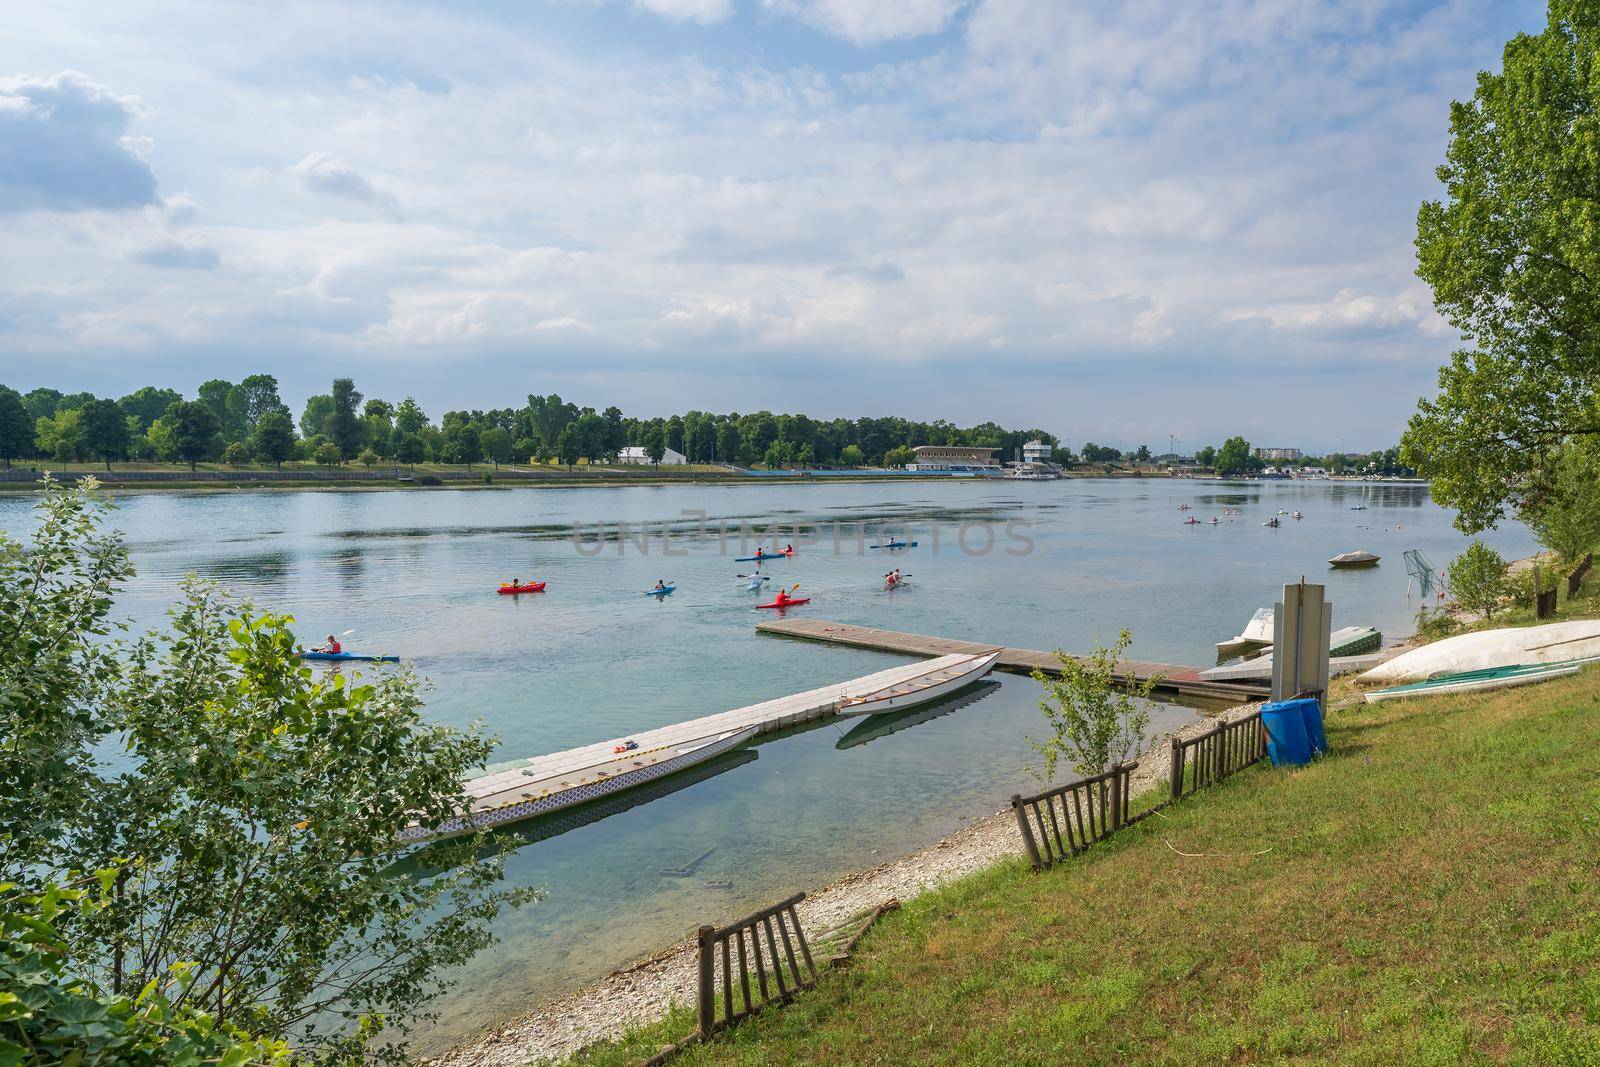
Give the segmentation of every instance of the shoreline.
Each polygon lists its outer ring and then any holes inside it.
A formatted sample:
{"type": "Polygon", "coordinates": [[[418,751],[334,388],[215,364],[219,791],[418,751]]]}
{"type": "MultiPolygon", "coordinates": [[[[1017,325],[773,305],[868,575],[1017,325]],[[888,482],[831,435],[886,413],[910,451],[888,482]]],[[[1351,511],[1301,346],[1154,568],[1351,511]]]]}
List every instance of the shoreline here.
{"type": "MultiPolygon", "coordinates": [[[[688,936],[575,991],[485,1028],[476,1038],[422,1062],[435,1067],[517,1067],[524,1064],[559,1062],[595,1042],[618,1036],[628,1028],[654,1022],[665,1015],[674,1002],[689,1003],[697,973],[695,943],[688,936]]],[[[1008,808],[985,816],[927,846],[839,878],[808,894],[797,910],[805,929],[819,930],[837,926],[853,916],[893,898],[904,901],[1010,857],[1023,859],[1023,847],[1012,811],[1008,808]]],[[[1257,707],[1254,703],[1234,706],[1170,732],[1154,735],[1133,776],[1131,795],[1136,796],[1166,781],[1170,762],[1169,737],[1191,737],[1223,721],[1232,721],[1257,707]]]]}

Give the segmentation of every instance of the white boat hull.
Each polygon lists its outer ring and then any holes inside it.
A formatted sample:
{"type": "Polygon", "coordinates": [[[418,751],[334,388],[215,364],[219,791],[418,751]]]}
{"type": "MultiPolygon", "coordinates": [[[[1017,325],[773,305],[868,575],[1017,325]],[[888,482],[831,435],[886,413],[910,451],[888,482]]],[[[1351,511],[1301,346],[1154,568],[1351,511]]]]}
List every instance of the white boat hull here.
{"type": "Polygon", "coordinates": [[[1370,691],[1364,694],[1367,703],[1379,703],[1391,700],[1417,698],[1437,695],[1492,691],[1528,685],[1576,674],[1581,668],[1576,665],[1551,665],[1548,669],[1508,677],[1475,679],[1421,689],[1386,689],[1370,691]]]}
{"type": "Polygon", "coordinates": [[[864,698],[843,704],[836,714],[842,718],[857,717],[901,711],[939,699],[979,680],[989,673],[1000,656],[1000,650],[973,658],[971,663],[930,684],[918,686],[914,682],[890,688],[881,694],[868,694],[864,698]]]}
{"type": "Polygon", "coordinates": [[[1357,682],[1364,685],[1391,685],[1425,680],[1436,675],[1523,664],[1556,663],[1600,658],[1600,620],[1582,620],[1541,626],[1500,628],[1451,637],[1404,653],[1361,675],[1357,682]]]}

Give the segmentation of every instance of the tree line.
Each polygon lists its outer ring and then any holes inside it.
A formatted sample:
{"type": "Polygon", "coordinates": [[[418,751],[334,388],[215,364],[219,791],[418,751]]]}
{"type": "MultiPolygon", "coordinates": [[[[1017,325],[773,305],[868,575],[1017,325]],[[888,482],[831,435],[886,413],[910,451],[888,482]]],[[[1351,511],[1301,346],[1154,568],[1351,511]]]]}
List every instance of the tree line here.
{"type": "Polygon", "coordinates": [[[297,419],[282,399],[275,376],[255,373],[236,383],[217,378],[203,383],[192,400],[171,389],[147,386],[117,400],[41,387],[24,394],[0,384],[0,456],[8,466],[14,459],[51,459],[63,462],[129,461],[268,463],[311,461],[332,465],[350,462],[445,463],[614,461],[625,448],[636,447],[657,464],[670,449],[694,463],[764,464],[770,467],[902,465],[913,460],[912,447],[921,444],[990,447],[1009,457],[1026,441],[1038,439],[1052,446],[1058,459],[1071,462],[1054,435],[1039,429],[1008,429],[991,421],[964,428],[943,420],[924,422],[895,417],[820,420],[802,414],[690,412],[648,419],[628,417],[616,405],[598,411],[551,395],[529,394],[521,407],[449,411],[435,424],[411,396],[397,403],[363,396],[351,378],[334,379],[329,392],[309,397],[297,419]]]}

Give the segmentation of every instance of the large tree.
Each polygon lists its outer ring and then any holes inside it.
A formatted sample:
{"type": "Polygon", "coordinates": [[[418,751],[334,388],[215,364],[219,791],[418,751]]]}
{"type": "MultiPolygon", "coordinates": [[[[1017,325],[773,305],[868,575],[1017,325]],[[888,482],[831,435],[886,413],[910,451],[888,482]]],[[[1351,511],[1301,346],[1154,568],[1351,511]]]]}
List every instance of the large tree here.
{"type": "Polygon", "coordinates": [[[3,459],[7,470],[11,469],[12,460],[31,453],[34,439],[34,420],[30,418],[21,395],[11,388],[0,385],[0,459],[3,459]]]}
{"type": "Polygon", "coordinates": [[[1252,465],[1250,444],[1240,435],[1226,439],[1215,457],[1214,471],[1220,477],[1237,477],[1248,473],[1252,465]]]}
{"type": "Polygon", "coordinates": [[[103,460],[109,472],[113,460],[125,460],[128,455],[131,437],[126,414],[117,402],[109,399],[98,399],[82,408],[83,439],[82,446],[86,452],[103,460]]]}
{"type": "Polygon", "coordinates": [[[260,459],[272,462],[281,470],[281,463],[292,454],[294,443],[293,427],[286,409],[267,409],[257,419],[251,440],[253,451],[260,459]]]}
{"type": "Polygon", "coordinates": [[[327,435],[339,449],[342,457],[347,460],[355,457],[361,450],[364,444],[365,428],[358,414],[358,410],[363,395],[356,390],[352,378],[334,379],[332,386],[332,410],[327,420],[327,435]]]}
{"type": "Polygon", "coordinates": [[[1473,100],[1451,104],[1451,140],[1438,175],[1445,187],[1444,200],[1424,202],[1418,214],[1418,273],[1432,288],[1437,309],[1470,342],[1440,371],[1438,396],[1421,401],[1403,441],[1404,460],[1432,479],[1434,499],[1458,511],[1457,525],[1466,532],[1482,530],[1549,489],[1560,447],[1567,439],[1600,435],[1600,188],[1600,8],[1581,0],[1551,0],[1547,28],[1538,35],[1519,34],[1504,49],[1501,73],[1480,73],[1473,100]]]}
{"type": "Polygon", "coordinates": [[[193,472],[198,461],[209,458],[217,449],[220,427],[217,419],[209,406],[201,402],[180,401],[170,407],[160,421],[170,427],[173,450],[178,458],[188,463],[193,472]]]}
{"type": "Polygon", "coordinates": [[[121,398],[118,403],[128,415],[135,417],[139,423],[139,432],[142,433],[174,403],[182,399],[181,395],[173,389],[145,386],[121,398]]]}
{"type": "Polygon", "coordinates": [[[254,374],[243,379],[237,387],[243,406],[244,416],[252,429],[257,426],[262,416],[271,411],[281,411],[287,418],[289,410],[278,394],[279,385],[275,376],[268,374],[254,374]]]}

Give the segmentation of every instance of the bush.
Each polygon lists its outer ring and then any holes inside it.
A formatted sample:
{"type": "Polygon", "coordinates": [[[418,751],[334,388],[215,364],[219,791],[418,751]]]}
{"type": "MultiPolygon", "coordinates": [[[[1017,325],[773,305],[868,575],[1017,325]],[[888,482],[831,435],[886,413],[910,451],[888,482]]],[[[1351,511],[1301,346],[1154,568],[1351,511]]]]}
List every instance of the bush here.
{"type": "Polygon", "coordinates": [[[362,451],[358,457],[358,461],[365,466],[371,468],[380,462],[381,458],[376,452],[369,448],[362,451]]]}
{"type": "Polygon", "coordinates": [[[1507,578],[1509,565],[1501,556],[1478,540],[1474,540],[1468,548],[1450,564],[1447,574],[1448,587],[1453,598],[1464,608],[1491,620],[1509,590],[1507,578]]]}
{"type": "Polygon", "coordinates": [[[484,484],[493,484],[493,475],[489,472],[484,472],[482,476],[482,480],[484,484]]]}
{"type": "Polygon", "coordinates": [[[342,461],[342,454],[336,445],[331,442],[324,442],[314,450],[313,457],[318,464],[326,466],[332,466],[339,465],[342,461]]]}
{"type": "Polygon", "coordinates": [[[423,474],[416,479],[417,484],[425,486],[439,486],[443,484],[442,480],[436,475],[430,474],[423,474]]]}
{"type": "Polygon", "coordinates": [[[1461,623],[1447,610],[1442,608],[1434,611],[1424,606],[1419,611],[1416,618],[1416,626],[1418,635],[1430,641],[1436,640],[1452,635],[1462,628],[1461,623]]]}
{"type": "Polygon", "coordinates": [[[252,462],[253,454],[249,446],[244,442],[234,442],[227,446],[222,455],[223,462],[232,465],[237,466],[252,462]]]}
{"type": "Polygon", "coordinates": [[[1114,681],[1118,660],[1131,641],[1131,633],[1124,629],[1111,649],[1099,646],[1084,660],[1058,650],[1054,653],[1059,663],[1059,675],[1053,678],[1036,669],[1031,676],[1045,688],[1049,697],[1038,704],[1052,731],[1042,743],[1029,736],[1028,743],[1044,760],[1044,770],[1027,769],[1044,782],[1053,779],[1058,761],[1064,756],[1082,776],[1093,776],[1121,763],[1137,752],[1144,742],[1150,718],[1147,702],[1158,680],[1154,677],[1130,688],[1114,681]]]}

